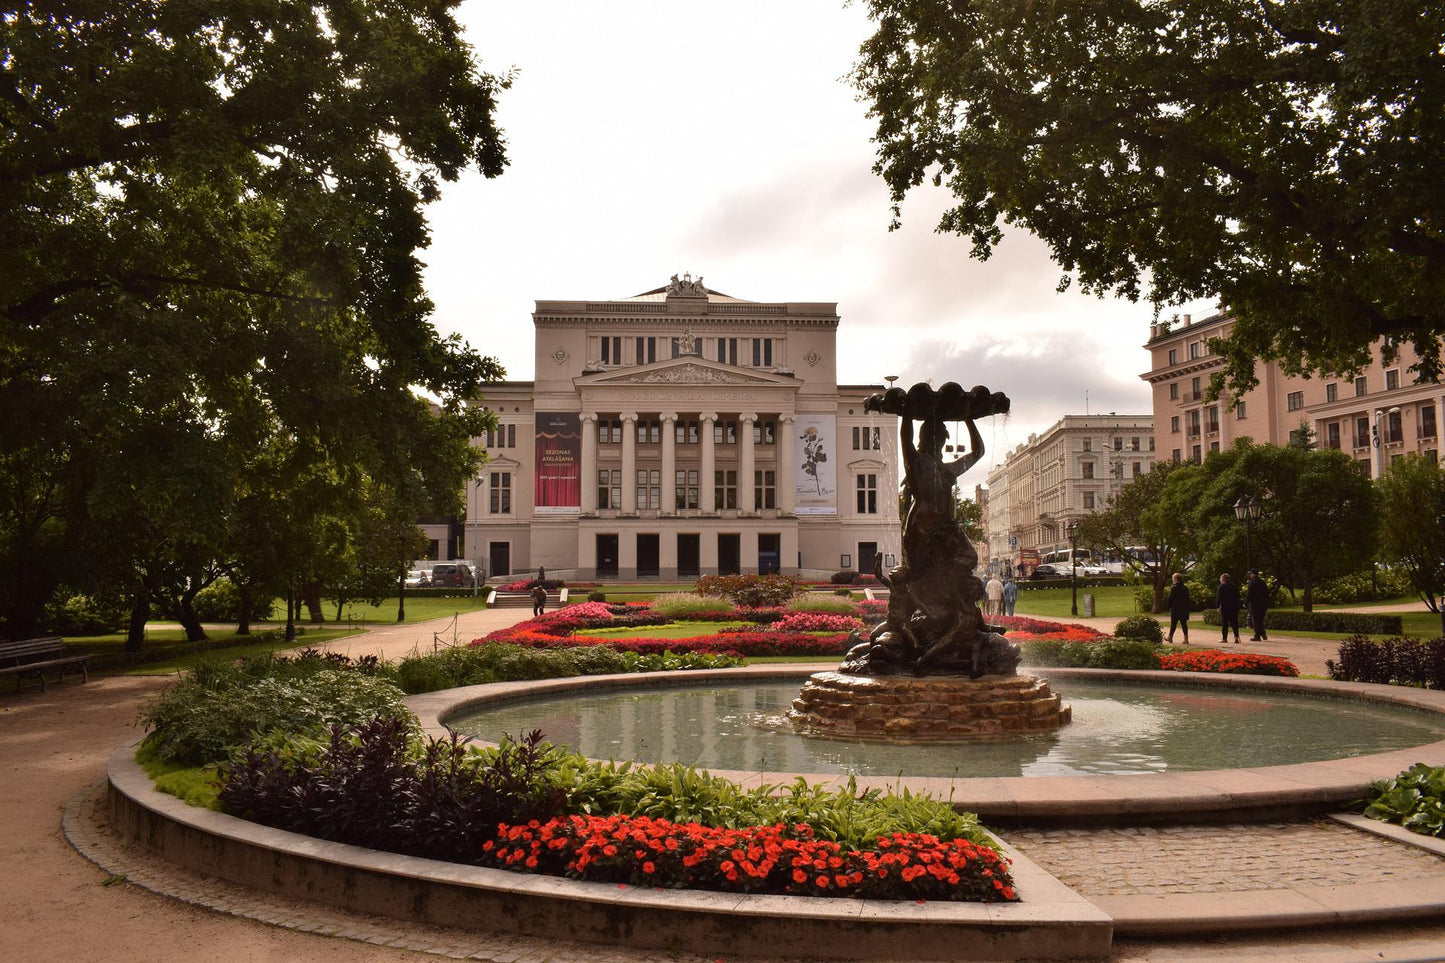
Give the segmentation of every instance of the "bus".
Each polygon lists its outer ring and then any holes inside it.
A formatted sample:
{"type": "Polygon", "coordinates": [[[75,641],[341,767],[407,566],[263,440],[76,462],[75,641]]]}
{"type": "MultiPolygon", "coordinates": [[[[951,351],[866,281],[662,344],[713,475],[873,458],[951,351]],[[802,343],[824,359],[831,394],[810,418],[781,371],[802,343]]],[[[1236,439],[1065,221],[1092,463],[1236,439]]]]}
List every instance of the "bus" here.
{"type": "Polygon", "coordinates": [[[1051,565],[1058,571],[1069,572],[1076,562],[1080,575],[1105,574],[1105,569],[1103,564],[1090,549],[1072,549],[1072,558],[1070,549],[1062,549],[1041,555],[1040,563],[1051,565]]]}

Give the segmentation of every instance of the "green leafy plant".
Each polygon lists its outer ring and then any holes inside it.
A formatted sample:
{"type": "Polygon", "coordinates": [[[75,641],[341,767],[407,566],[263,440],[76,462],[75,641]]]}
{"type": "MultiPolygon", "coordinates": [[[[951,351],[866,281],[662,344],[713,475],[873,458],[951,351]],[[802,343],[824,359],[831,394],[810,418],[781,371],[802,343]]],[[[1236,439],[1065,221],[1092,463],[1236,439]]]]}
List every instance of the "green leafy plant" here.
{"type": "Polygon", "coordinates": [[[673,620],[686,620],[720,619],[736,615],[735,605],[723,599],[691,593],[670,593],[659,596],[652,604],[651,610],[673,620]]]}
{"type": "Polygon", "coordinates": [[[1367,792],[1363,813],[1367,817],[1389,822],[1395,822],[1414,832],[1439,837],[1445,837],[1445,767],[1432,767],[1424,763],[1418,763],[1392,779],[1373,782],[1367,792]]]}
{"type": "Polygon", "coordinates": [[[792,577],[778,573],[767,574],[711,575],[701,577],[695,585],[695,591],[701,595],[727,598],[736,605],[754,607],[784,605],[802,589],[800,583],[792,577]]]}
{"type": "Polygon", "coordinates": [[[1162,644],[1163,640],[1162,630],[1158,619],[1145,615],[1136,615],[1121,619],[1114,628],[1114,636],[1118,639],[1134,639],[1147,641],[1156,644],[1162,644]]]}

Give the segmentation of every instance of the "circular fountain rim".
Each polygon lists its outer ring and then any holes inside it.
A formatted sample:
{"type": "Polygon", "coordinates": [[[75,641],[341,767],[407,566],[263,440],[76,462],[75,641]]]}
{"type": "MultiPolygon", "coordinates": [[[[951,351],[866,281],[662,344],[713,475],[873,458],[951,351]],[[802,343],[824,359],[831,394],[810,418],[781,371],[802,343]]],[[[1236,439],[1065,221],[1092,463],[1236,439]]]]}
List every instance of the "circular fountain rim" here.
{"type": "MultiPolygon", "coordinates": [[[[1266,767],[1129,775],[952,778],[907,776],[853,776],[860,788],[907,789],[950,800],[955,807],[994,821],[1068,823],[1267,819],[1315,813],[1341,808],[1361,797],[1369,782],[1391,778],[1418,762],[1445,766],[1445,739],[1420,746],[1347,758],[1266,767]]],[[[409,697],[406,701],[428,735],[450,737],[447,719],[487,704],[601,688],[658,688],[714,682],[779,681],[837,667],[831,663],[792,663],[738,668],[564,678],[464,687],[409,697]]],[[[1445,693],[1375,684],[1276,677],[1154,671],[1049,668],[1039,673],[1051,678],[1085,678],[1179,687],[1273,690],[1385,703],[1445,715],[1445,693]]],[[[800,776],[813,784],[844,785],[850,778],[844,774],[710,770],[747,786],[789,784],[800,776]]]]}

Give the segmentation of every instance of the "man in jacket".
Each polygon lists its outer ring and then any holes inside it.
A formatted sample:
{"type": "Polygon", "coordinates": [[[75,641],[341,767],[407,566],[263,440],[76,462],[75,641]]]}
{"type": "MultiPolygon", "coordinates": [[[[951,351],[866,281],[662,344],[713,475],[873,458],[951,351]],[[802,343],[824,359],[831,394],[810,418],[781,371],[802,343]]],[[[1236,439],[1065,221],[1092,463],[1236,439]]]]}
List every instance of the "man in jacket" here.
{"type": "Polygon", "coordinates": [[[1250,617],[1254,633],[1250,641],[1267,641],[1265,622],[1270,593],[1266,584],[1255,569],[1249,573],[1246,589],[1246,600],[1250,610],[1250,617]]]}
{"type": "Polygon", "coordinates": [[[1018,594],[1018,588],[1016,583],[1010,576],[1004,580],[1003,595],[1004,615],[1013,616],[1018,594]]]}
{"type": "Polygon", "coordinates": [[[1002,602],[1004,589],[1003,584],[996,575],[992,575],[986,584],[985,591],[987,604],[986,615],[995,616],[1002,614],[1002,602]]]}
{"type": "Polygon", "coordinates": [[[1239,626],[1239,613],[1241,606],[1241,598],[1238,588],[1226,572],[1220,575],[1219,585],[1216,592],[1216,604],[1221,620],[1222,643],[1227,643],[1230,630],[1232,625],[1235,645],[1240,643],[1239,626]]]}
{"type": "Polygon", "coordinates": [[[1167,598],[1171,621],[1167,642],[1173,643],[1176,624],[1183,630],[1183,645],[1189,645],[1189,634],[1188,621],[1191,607],[1189,592],[1181,573],[1175,573],[1172,578],[1172,585],[1167,598]]]}

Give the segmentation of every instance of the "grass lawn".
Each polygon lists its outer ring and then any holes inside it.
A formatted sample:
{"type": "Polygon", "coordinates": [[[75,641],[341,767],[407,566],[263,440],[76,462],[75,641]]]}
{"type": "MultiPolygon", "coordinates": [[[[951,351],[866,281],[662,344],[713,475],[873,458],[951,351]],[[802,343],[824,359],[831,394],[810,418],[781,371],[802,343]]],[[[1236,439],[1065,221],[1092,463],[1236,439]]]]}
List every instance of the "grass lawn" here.
{"type": "MultiPolygon", "coordinates": [[[[442,598],[407,595],[405,601],[406,624],[485,609],[485,592],[476,597],[442,598]]],[[[343,622],[350,620],[370,625],[375,623],[396,624],[398,598],[390,597],[377,606],[362,602],[349,603],[343,610],[343,622]]],[[[322,609],[326,619],[335,621],[336,606],[328,604],[322,609]]],[[[285,608],[284,600],[274,609],[284,617],[285,608]]]]}
{"type": "Polygon", "coordinates": [[[92,654],[91,668],[101,672],[136,675],[167,674],[191,667],[198,662],[216,658],[236,659],[260,655],[295,647],[324,642],[354,634],[346,629],[309,629],[294,642],[277,639],[258,641],[256,634],[245,636],[232,633],[218,633],[201,643],[186,643],[183,629],[151,629],[141,652],[135,657],[147,661],[129,665],[130,659],[124,651],[125,634],[120,633],[88,637],[70,637],[66,639],[67,649],[92,654]]]}
{"type": "MultiPolygon", "coordinates": [[[[1070,618],[1071,592],[1066,580],[1061,586],[1034,590],[1019,591],[1014,614],[1054,619],[1070,618]]],[[[1083,596],[1090,593],[1095,599],[1095,616],[1121,617],[1136,614],[1133,585],[1082,588],[1078,589],[1080,612],[1083,612],[1083,596]]]]}

